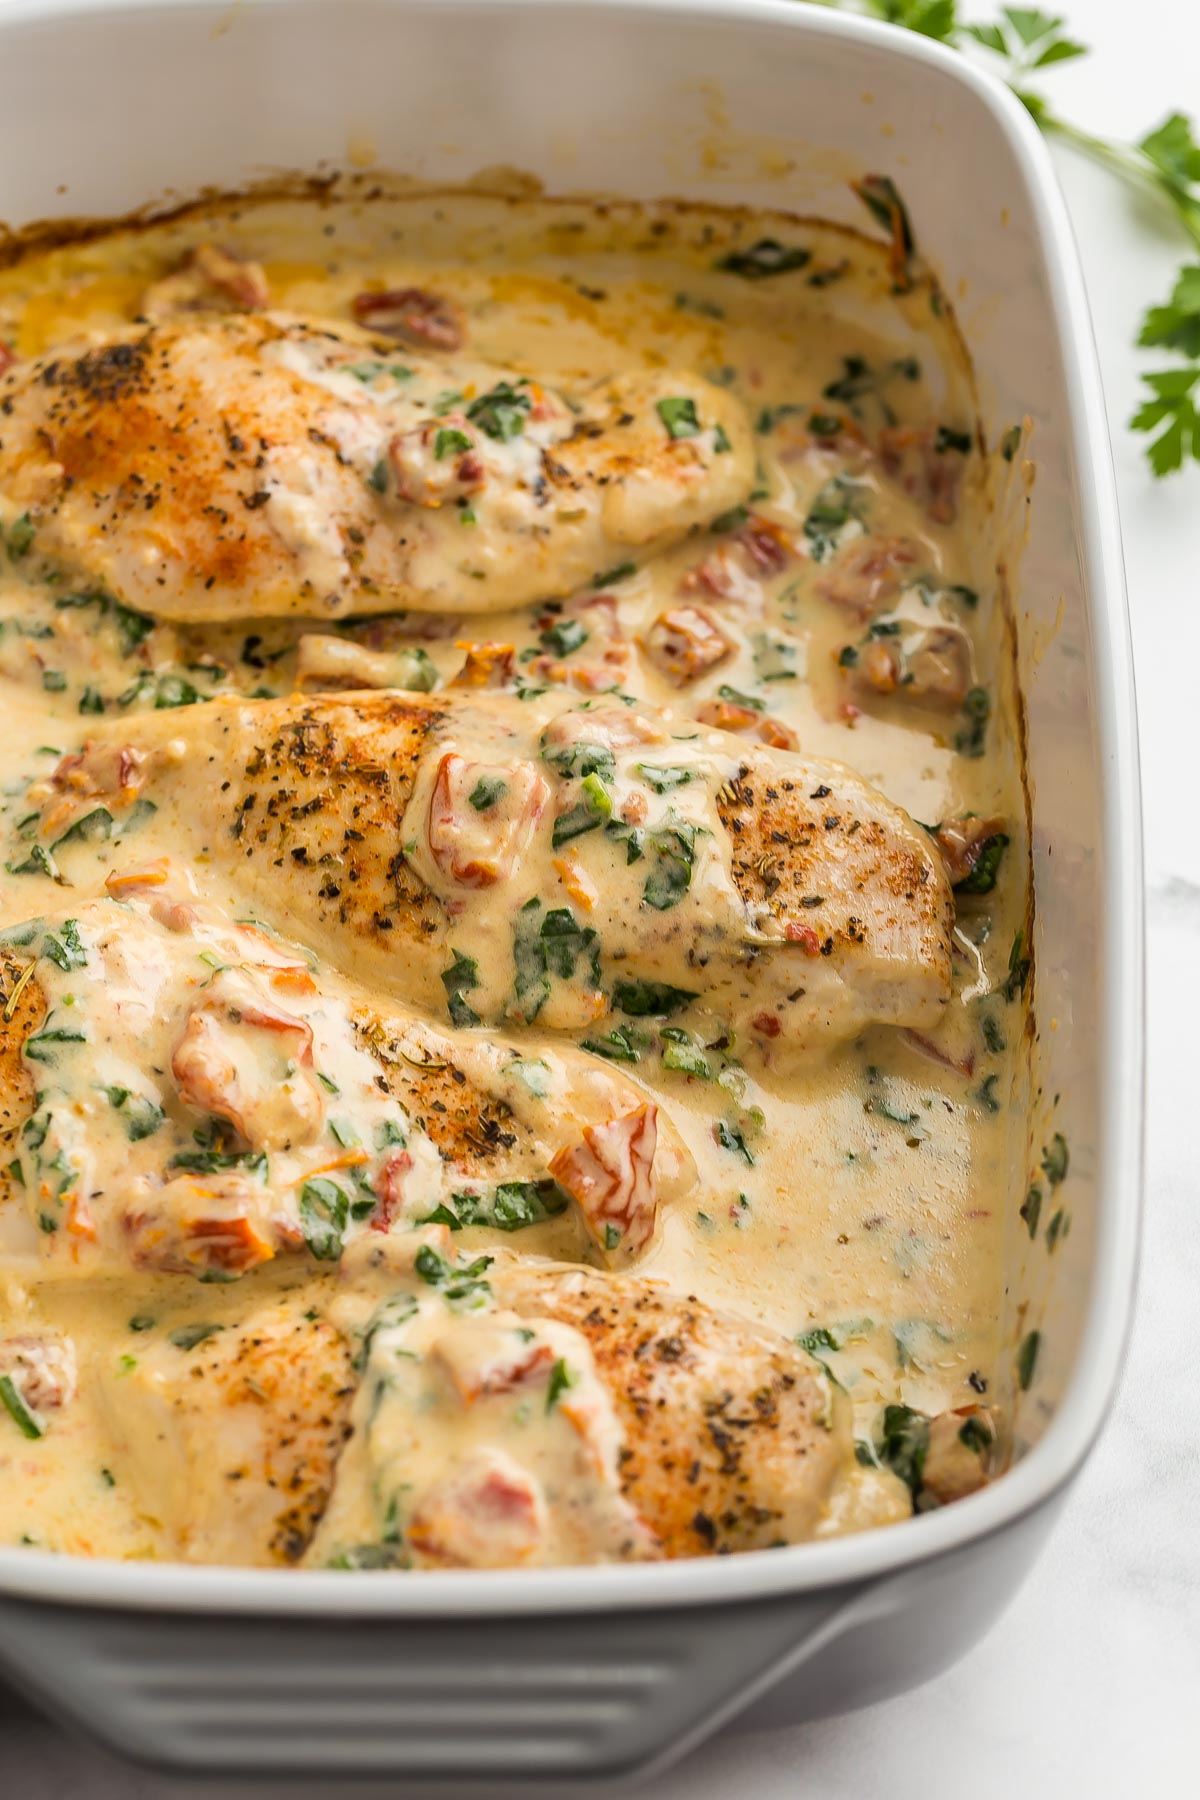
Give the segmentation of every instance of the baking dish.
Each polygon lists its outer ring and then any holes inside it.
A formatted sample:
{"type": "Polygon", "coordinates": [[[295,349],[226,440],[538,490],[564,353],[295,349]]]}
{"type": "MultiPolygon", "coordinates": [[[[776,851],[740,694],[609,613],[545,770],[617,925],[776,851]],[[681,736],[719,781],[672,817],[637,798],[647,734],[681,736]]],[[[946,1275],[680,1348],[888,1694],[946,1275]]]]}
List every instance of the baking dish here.
{"type": "Polygon", "coordinates": [[[1021,1455],[1002,1480],[963,1503],[883,1533],[708,1562],[511,1573],[273,1573],[79,1561],[0,1550],[0,1670],[32,1699],[127,1754],[182,1770],[323,1775],[386,1774],[402,1784],[537,1790],[646,1773],[735,1717],[797,1721],[880,1698],[929,1677],[981,1633],[1030,1564],[1109,1407],[1133,1290],[1140,1174],[1142,941],[1136,735],[1120,551],[1102,404],[1081,278],[1048,157],[1018,103],[967,64],[920,38],[780,0],[341,0],[111,4],[9,5],[0,18],[9,99],[0,129],[5,219],[118,214],[147,200],[366,159],[427,179],[458,181],[500,163],[540,176],[549,189],[757,204],[858,222],[848,179],[883,168],[902,186],[926,253],[953,299],[975,362],[988,436],[1028,415],[1037,466],[1014,610],[1033,803],[1039,1081],[1071,1150],[1072,1229],[1051,1264],[1015,1221],[1020,1194],[994,1197],[1012,1210],[1011,1337],[1041,1331],[1039,1369],[1018,1416],[1021,1455]]]}

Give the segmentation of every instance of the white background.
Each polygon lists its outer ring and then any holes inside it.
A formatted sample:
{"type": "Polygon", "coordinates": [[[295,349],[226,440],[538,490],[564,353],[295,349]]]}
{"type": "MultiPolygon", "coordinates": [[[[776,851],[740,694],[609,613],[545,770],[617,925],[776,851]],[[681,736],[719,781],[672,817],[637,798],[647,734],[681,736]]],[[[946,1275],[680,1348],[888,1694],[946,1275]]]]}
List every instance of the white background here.
{"type": "MultiPolygon", "coordinates": [[[[1200,1189],[1194,1128],[1200,1104],[1200,818],[1194,782],[1200,727],[1200,465],[1169,481],[1154,483],[1125,424],[1138,398],[1138,369],[1162,360],[1131,348],[1141,309],[1168,291],[1185,247],[1161,214],[1064,149],[1055,154],[1083,253],[1103,368],[1120,491],[1142,720],[1150,932],[1149,1140],[1147,1210],[1139,1310],[1115,1414],[1034,1574],[990,1636],[953,1669],[919,1691],[864,1712],[795,1730],[732,1736],[707,1747],[650,1791],[663,1800],[1058,1800],[1200,1796],[1200,1277],[1200,1189]]],[[[1060,0],[1074,34],[1094,46],[1091,58],[1050,72],[1043,85],[1061,111],[1094,131],[1137,137],[1175,108],[1200,114],[1200,0],[1060,0]]],[[[215,1792],[118,1767],[21,1714],[0,1710],[0,1794],[7,1800],[198,1800],[215,1792]]]]}

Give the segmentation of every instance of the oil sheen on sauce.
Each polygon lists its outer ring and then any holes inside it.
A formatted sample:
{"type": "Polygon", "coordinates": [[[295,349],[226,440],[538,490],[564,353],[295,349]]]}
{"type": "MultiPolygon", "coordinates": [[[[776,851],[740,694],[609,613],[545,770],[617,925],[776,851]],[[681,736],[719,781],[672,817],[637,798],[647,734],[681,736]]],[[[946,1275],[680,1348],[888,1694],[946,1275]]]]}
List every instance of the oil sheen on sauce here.
{"type": "MultiPolygon", "coordinates": [[[[152,618],[68,573],[39,543],[27,497],[0,494],[4,989],[11,1170],[0,1208],[0,1365],[14,1402],[0,1413],[0,1540],[82,1555],[376,1566],[630,1558],[787,1541],[884,1522],[967,1491],[1003,1463],[1005,1420],[988,1402],[998,1362],[1005,1201],[1022,1148],[1024,1020],[1011,950],[1026,913],[1024,815],[1005,634],[988,533],[985,463],[966,363],[937,287],[865,237],[780,216],[419,193],[391,199],[234,202],[28,255],[0,274],[0,332],[20,360],[99,345],[137,320],[260,312],[387,333],[387,307],[360,298],[415,291],[449,301],[450,339],[426,329],[320,377],[331,395],[416,406],[430,430],[381,481],[447,482],[436,530],[498,534],[501,515],[462,463],[474,441],[526,501],[539,400],[625,378],[656,432],[703,439],[704,478],[722,482],[722,438],[752,473],[730,505],[634,551],[525,605],[242,609],[206,623],[152,618]],[[793,937],[812,963],[812,1026],[777,1035],[770,853],[760,856],[762,966],[721,972],[741,902],[717,850],[743,780],[752,814],[790,767],[819,834],[823,791],[842,832],[866,782],[900,809],[904,854],[939,859],[955,888],[949,1001],[917,1029],[879,1021],[879,998],[821,990],[820,893],[793,937]],[[340,929],[309,866],[319,858],[320,733],[365,730],[389,770],[426,726],[399,830],[408,881],[451,907],[396,954],[377,922],[340,929]],[[782,1382],[778,1430],[817,1484],[782,1494],[762,1530],[686,1497],[688,1425],[631,1451],[626,1406],[669,1407],[671,1361],[697,1330],[711,1383],[782,1382]],[[593,1206],[579,1147],[610,1118],[633,1119],[619,1153],[654,1161],[657,1215],[593,1206]],[[610,1282],[632,1284],[634,1318],[654,1318],[656,1367],[610,1360],[599,1320],[610,1282]],[[360,723],[323,712],[282,782],[275,713],[238,714],[236,700],[334,706],[349,692],[360,723]],[[294,1497],[265,1523],[229,1499],[243,1465],[294,1497]],[[196,1187],[219,1193],[226,1235],[198,1249],[196,1187]],[[513,372],[489,415],[473,409],[487,367],[513,372]],[[254,833],[281,793],[293,810],[269,845],[254,833]],[[455,1136],[455,1084],[487,1102],[455,1136]],[[693,1304],[732,1317],[728,1342],[694,1323],[693,1304]],[[132,748],[139,800],[109,806],[132,748]],[[822,1477],[835,1414],[849,1465],[822,1477]],[[665,370],[686,372],[692,388],[659,394],[665,370]],[[196,246],[221,247],[207,289],[196,246]],[[802,1355],[789,1374],[766,1328],[802,1355]],[[278,1398],[292,1426],[271,1442],[278,1398]]],[[[294,506],[288,525],[299,568],[324,568],[322,521],[294,506]]],[[[285,337],[271,355],[312,371],[312,339],[285,337]]],[[[545,441],[572,428],[549,401],[545,441]]],[[[533,579],[516,546],[502,579],[533,579]]]]}

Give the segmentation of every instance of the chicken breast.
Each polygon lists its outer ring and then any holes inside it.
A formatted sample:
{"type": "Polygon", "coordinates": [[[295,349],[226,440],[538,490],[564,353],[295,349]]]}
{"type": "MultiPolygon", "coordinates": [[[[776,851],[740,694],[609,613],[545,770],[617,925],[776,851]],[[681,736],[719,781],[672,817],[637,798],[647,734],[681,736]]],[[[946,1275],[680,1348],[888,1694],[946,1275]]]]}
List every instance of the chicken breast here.
{"type": "Polygon", "coordinates": [[[127,331],[16,366],[0,379],[0,511],[7,526],[19,519],[37,557],[155,618],[195,622],[299,614],[328,618],[392,610],[488,612],[568,593],[616,563],[653,554],[744,499],[754,480],[753,434],[739,402],[700,378],[675,371],[624,372],[577,396],[562,396],[517,372],[460,358],[421,355],[347,325],[254,313],[191,315],[127,331]]]}
{"type": "Polygon", "coordinates": [[[49,1277],[159,1270],[225,1281],[289,1252],[331,1264],[357,1235],[404,1230],[431,1216],[478,1235],[505,1234],[560,1221],[555,1241],[568,1252],[619,1264],[642,1254],[655,1234],[660,1209],[695,1180],[694,1166],[666,1112],[630,1077],[574,1050],[521,1050],[480,1033],[458,1039],[402,1013],[366,1006],[294,946],[199,902],[167,865],[113,878],[109,895],[17,929],[6,972],[8,1005],[0,1022],[0,1113],[6,1123],[0,1213],[25,1215],[27,1245],[49,1277]]]}
{"type": "Polygon", "coordinates": [[[814,1535],[846,1485],[874,1486],[876,1507],[902,1513],[906,1497],[896,1482],[856,1466],[846,1398],[818,1362],[771,1331],[721,1315],[654,1282],[522,1260],[504,1252],[471,1260],[456,1255],[446,1234],[428,1233],[423,1241],[359,1246],[348,1259],[332,1314],[361,1349],[365,1375],[354,1409],[355,1432],[312,1560],[353,1559],[386,1544],[406,1566],[493,1566],[686,1557],[800,1541],[814,1535]]]}
{"type": "Polygon", "coordinates": [[[478,690],[427,696],[386,693],[211,705],[108,724],[29,791],[23,838],[11,847],[11,867],[40,855],[74,878],[149,804],[170,836],[267,909],[284,904],[302,931],[318,933],[330,954],[460,1026],[511,1020],[560,1030],[588,1027],[610,1010],[661,1012],[656,993],[698,1002],[774,1061],[855,1034],[873,1020],[929,1030],[949,999],[952,895],[930,836],[850,769],[604,701],[569,712],[478,690]]]}
{"type": "Polygon", "coordinates": [[[98,1364],[92,1389],[111,1438],[120,1480],[131,1488],[141,1511],[161,1529],[169,1554],[187,1561],[238,1565],[293,1564],[302,1556],[328,1501],[338,1459],[349,1431],[355,1380],[347,1347],[337,1332],[298,1299],[260,1305],[235,1324],[186,1326],[169,1334],[139,1333],[117,1359],[98,1364]]]}

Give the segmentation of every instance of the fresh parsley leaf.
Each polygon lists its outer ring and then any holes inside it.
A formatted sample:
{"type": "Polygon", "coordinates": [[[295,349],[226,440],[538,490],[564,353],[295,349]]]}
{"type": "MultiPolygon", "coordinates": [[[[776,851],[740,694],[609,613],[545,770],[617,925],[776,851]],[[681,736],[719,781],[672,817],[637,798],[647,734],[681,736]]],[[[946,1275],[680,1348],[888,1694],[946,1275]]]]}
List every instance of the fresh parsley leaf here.
{"type": "Polygon", "coordinates": [[[1200,460],[1200,414],[1196,402],[1197,383],[1200,379],[1200,363],[1193,366],[1143,375],[1143,379],[1154,397],[1143,404],[1130,421],[1133,430],[1152,433],[1165,426],[1148,448],[1147,454],[1154,473],[1159,476],[1180,470],[1188,457],[1200,460]]]}
{"type": "Polygon", "coordinates": [[[1180,272],[1169,299],[1165,304],[1149,309],[1145,316],[1138,341],[1142,346],[1161,346],[1175,350],[1194,360],[1200,358],[1200,263],[1185,266],[1180,272]]]}

